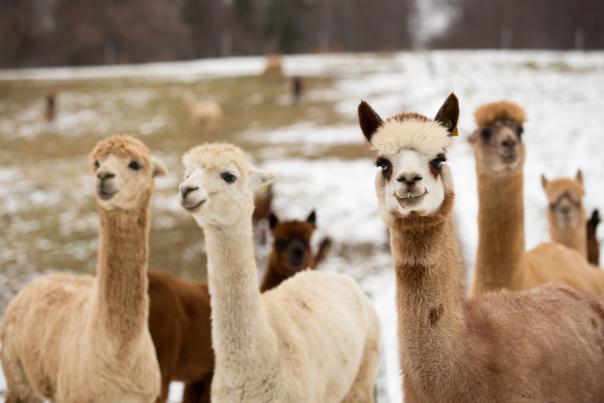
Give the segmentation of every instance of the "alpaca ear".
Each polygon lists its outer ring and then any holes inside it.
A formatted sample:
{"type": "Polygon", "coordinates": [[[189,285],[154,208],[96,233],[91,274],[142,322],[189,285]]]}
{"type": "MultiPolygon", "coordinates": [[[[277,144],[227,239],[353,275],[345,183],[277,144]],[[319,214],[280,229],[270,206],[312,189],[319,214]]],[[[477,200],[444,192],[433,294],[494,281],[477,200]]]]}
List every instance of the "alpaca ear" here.
{"type": "Polygon", "coordinates": [[[306,220],[309,223],[314,227],[316,227],[316,214],[315,210],[312,210],[310,214],[308,216],[306,220]]]}
{"type": "Polygon", "coordinates": [[[583,175],[581,169],[578,169],[575,177],[576,181],[583,185],[583,175]]]}
{"type": "Polygon", "coordinates": [[[275,181],[276,177],[272,173],[264,172],[259,170],[253,169],[250,173],[250,178],[248,183],[251,190],[254,191],[261,187],[270,185],[271,183],[275,181]]]}
{"type": "Polygon", "coordinates": [[[434,120],[439,123],[448,130],[450,136],[456,135],[457,131],[457,127],[459,115],[459,107],[458,100],[454,93],[451,93],[447,98],[444,103],[439,110],[434,120]]]}
{"type": "Polygon", "coordinates": [[[359,123],[364,135],[369,142],[379,127],[381,127],[384,123],[380,116],[373,110],[369,104],[362,100],[358,107],[358,113],[359,123]]]}
{"type": "Polygon", "coordinates": [[[273,213],[270,213],[269,218],[269,226],[271,230],[275,228],[278,225],[279,221],[278,217],[273,213]]]}
{"type": "Polygon", "coordinates": [[[165,165],[162,161],[155,157],[152,157],[152,168],[153,166],[152,176],[154,177],[167,175],[168,171],[165,165]]]}
{"type": "Polygon", "coordinates": [[[547,188],[548,181],[544,174],[543,175],[542,173],[541,178],[542,187],[545,189],[547,188]]]}

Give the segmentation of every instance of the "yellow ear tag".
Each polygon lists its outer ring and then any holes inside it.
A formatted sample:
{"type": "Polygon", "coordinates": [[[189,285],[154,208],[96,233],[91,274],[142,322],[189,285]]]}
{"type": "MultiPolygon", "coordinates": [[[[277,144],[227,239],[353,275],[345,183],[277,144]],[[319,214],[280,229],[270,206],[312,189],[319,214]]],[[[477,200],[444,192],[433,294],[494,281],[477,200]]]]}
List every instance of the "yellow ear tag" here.
{"type": "Polygon", "coordinates": [[[452,136],[456,136],[455,137],[459,136],[459,133],[457,127],[453,129],[452,136]]]}

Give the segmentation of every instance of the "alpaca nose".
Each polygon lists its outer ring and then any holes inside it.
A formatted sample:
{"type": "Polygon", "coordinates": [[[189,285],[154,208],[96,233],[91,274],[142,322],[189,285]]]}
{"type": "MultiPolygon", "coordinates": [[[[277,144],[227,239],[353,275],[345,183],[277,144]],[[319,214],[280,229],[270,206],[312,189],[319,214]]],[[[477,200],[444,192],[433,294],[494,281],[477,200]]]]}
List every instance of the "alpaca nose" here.
{"type": "Polygon", "coordinates": [[[115,177],[115,174],[111,172],[107,171],[101,171],[97,173],[97,177],[100,181],[104,181],[115,177]]]}
{"type": "Polygon", "coordinates": [[[571,211],[572,210],[568,207],[562,207],[561,206],[560,211],[563,215],[569,215],[571,211]]]}
{"type": "Polygon", "coordinates": [[[199,189],[199,187],[197,186],[182,186],[180,190],[183,200],[191,193],[199,189]]]}
{"type": "Polygon", "coordinates": [[[504,139],[501,143],[502,146],[506,148],[512,148],[516,146],[518,142],[517,141],[516,139],[512,138],[506,138],[508,139],[504,139]]]}
{"type": "Polygon", "coordinates": [[[404,172],[406,173],[401,173],[397,178],[398,182],[407,184],[407,186],[410,186],[422,180],[423,178],[421,175],[415,172],[404,172]]]}

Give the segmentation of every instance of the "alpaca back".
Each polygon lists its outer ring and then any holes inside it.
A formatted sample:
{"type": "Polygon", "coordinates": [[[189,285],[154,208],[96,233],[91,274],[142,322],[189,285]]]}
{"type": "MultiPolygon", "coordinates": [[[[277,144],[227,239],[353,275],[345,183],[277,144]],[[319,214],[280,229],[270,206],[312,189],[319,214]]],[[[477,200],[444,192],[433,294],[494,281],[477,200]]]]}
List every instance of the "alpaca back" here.
{"type": "Polygon", "coordinates": [[[604,272],[595,271],[582,254],[577,251],[553,242],[543,242],[523,256],[521,269],[515,281],[515,290],[526,289],[550,282],[562,284],[604,296],[604,272]]]}

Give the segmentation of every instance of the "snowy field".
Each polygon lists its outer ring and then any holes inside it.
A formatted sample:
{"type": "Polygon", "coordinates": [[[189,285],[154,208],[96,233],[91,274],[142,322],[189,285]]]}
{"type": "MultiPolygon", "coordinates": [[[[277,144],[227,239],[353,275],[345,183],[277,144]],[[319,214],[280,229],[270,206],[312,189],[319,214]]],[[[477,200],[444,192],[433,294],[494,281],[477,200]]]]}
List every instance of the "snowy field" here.
{"type": "MultiPolygon", "coordinates": [[[[0,71],[0,213],[0,225],[7,230],[0,237],[0,277],[2,310],[7,300],[31,278],[54,270],[92,272],[96,250],[96,214],[91,196],[92,184],[83,158],[97,139],[113,130],[125,130],[140,137],[167,163],[172,175],[159,181],[153,208],[152,250],[165,246],[177,250],[163,259],[152,253],[150,267],[160,267],[188,278],[203,278],[201,233],[178,205],[176,191],[180,176],[179,153],[202,141],[218,139],[237,142],[250,151],[261,166],[277,175],[275,209],[281,218],[303,217],[313,208],[317,209],[320,234],[329,234],[336,241],[332,254],[322,269],[351,273],[373,300],[382,320],[383,341],[377,388],[379,403],[402,401],[396,344],[396,327],[393,272],[384,227],[378,217],[373,181],[376,170],[356,121],[356,106],[364,98],[384,117],[402,111],[415,111],[433,116],[451,90],[458,95],[461,108],[460,137],[453,140],[448,160],[454,174],[457,194],[456,213],[467,273],[470,282],[477,242],[477,197],[473,155],[466,139],[474,127],[472,111],[482,103],[508,97],[526,108],[528,117],[524,137],[528,151],[525,172],[525,211],[527,248],[548,239],[545,215],[546,200],[538,178],[544,172],[551,178],[562,175],[571,176],[580,167],[585,175],[588,208],[604,207],[603,129],[604,53],[496,52],[428,52],[369,55],[298,56],[285,58],[286,74],[304,76],[309,84],[302,106],[290,106],[286,82],[276,88],[256,82],[264,62],[260,57],[115,67],[0,71]],[[183,111],[157,103],[158,94],[169,100],[186,85],[224,103],[228,121],[222,132],[196,134],[174,122],[172,111],[183,111]],[[51,126],[42,121],[40,93],[59,90],[59,117],[51,126]],[[87,84],[119,82],[119,89],[88,90],[87,84]],[[249,93],[234,93],[249,85],[249,93]],[[171,268],[192,266],[187,271],[171,268]],[[131,107],[137,113],[125,113],[131,107]]],[[[174,385],[170,401],[178,401],[181,385],[174,385]]],[[[259,248],[260,268],[264,267],[265,248],[259,248]]]]}

